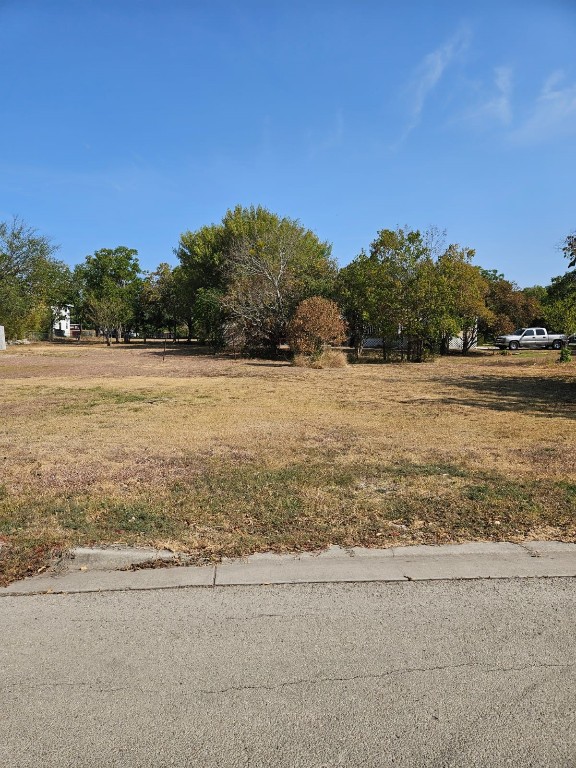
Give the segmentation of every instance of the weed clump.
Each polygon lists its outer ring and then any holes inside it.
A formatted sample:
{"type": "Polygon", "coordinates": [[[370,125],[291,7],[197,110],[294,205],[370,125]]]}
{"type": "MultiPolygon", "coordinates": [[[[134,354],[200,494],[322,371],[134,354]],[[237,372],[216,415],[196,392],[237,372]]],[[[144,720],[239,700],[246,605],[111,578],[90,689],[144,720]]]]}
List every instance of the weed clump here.
{"type": "Polygon", "coordinates": [[[315,369],[330,369],[343,368],[348,365],[348,361],[346,355],[340,350],[327,347],[318,353],[313,355],[299,354],[295,354],[293,360],[293,364],[298,367],[305,367],[315,369]]]}
{"type": "Polygon", "coordinates": [[[319,355],[314,357],[311,362],[310,367],[316,369],[322,369],[327,368],[334,369],[346,367],[348,363],[346,355],[341,350],[330,348],[326,348],[321,351],[319,355]]]}

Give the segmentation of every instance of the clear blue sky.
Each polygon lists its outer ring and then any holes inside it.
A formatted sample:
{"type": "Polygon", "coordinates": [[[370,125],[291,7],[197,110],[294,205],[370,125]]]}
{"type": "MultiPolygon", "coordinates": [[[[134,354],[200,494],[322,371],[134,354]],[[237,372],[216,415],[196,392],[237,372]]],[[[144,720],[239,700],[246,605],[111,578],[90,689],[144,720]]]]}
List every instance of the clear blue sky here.
{"type": "Polygon", "coordinates": [[[181,232],[220,220],[234,204],[259,204],[297,220],[333,244],[333,254],[343,266],[374,239],[378,230],[403,225],[423,229],[432,224],[447,230],[448,240],[477,249],[476,264],[499,270],[522,286],[545,283],[568,268],[557,246],[576,225],[576,0],[405,0],[282,0],[0,0],[0,220],[16,214],[61,245],[59,257],[73,265],[97,249],[121,244],[138,249],[143,267],[152,270],[162,261],[176,262],[173,252],[181,232]]]}

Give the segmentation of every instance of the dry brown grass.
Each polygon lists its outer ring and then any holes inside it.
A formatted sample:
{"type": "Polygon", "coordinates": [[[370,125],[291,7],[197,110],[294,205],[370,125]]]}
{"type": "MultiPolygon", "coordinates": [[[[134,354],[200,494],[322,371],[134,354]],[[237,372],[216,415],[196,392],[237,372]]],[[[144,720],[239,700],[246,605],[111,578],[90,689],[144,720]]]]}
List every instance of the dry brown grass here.
{"type": "Polygon", "coordinates": [[[346,367],[348,363],[346,355],[340,349],[324,348],[318,356],[314,358],[311,367],[315,369],[329,369],[342,368],[346,367]]]}
{"type": "Polygon", "coordinates": [[[3,463],[0,484],[0,566],[4,581],[41,566],[51,551],[87,543],[130,543],[163,545],[207,559],[264,550],[314,549],[332,543],[374,545],[537,537],[576,540],[576,469],[574,465],[575,363],[559,366],[552,352],[439,359],[427,364],[368,364],[321,370],[294,367],[285,362],[238,360],[208,355],[185,345],[169,348],[164,362],[161,346],[121,345],[112,347],[62,344],[11,348],[0,356],[0,459],[3,463]]]}
{"type": "Polygon", "coordinates": [[[325,348],[317,355],[311,355],[299,353],[295,354],[293,358],[293,365],[297,367],[310,368],[318,370],[324,369],[345,368],[348,364],[347,356],[341,349],[325,348]]]}

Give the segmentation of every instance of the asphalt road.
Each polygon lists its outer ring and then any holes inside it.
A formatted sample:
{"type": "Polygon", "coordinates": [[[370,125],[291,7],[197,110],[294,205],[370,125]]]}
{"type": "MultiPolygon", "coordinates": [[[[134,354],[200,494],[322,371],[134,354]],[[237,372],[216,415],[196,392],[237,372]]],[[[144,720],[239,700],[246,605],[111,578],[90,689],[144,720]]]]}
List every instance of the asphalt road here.
{"type": "Polygon", "coordinates": [[[9,596],[0,598],[0,765],[9,767],[156,766],[411,766],[576,766],[576,580],[568,578],[539,579],[240,586],[98,593],[9,596]]]}

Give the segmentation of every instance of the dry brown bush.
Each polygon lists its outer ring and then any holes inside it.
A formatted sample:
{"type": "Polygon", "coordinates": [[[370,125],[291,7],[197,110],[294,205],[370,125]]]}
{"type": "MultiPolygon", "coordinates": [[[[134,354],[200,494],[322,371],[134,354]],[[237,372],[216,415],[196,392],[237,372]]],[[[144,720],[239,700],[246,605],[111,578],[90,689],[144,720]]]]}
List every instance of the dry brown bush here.
{"type": "Polygon", "coordinates": [[[348,363],[346,355],[340,350],[334,349],[327,347],[318,354],[314,355],[299,354],[295,354],[293,360],[293,364],[297,367],[317,369],[325,369],[330,368],[334,369],[347,367],[348,363]]]}
{"type": "Polygon", "coordinates": [[[326,344],[340,344],[346,339],[346,323],[342,318],[337,304],[330,300],[315,296],[300,302],[287,328],[287,340],[292,351],[296,354],[318,355],[326,344]]]}
{"type": "Polygon", "coordinates": [[[315,369],[336,368],[344,368],[348,364],[346,355],[341,350],[326,348],[318,355],[313,357],[310,363],[310,367],[315,369]]]}
{"type": "Polygon", "coordinates": [[[310,367],[312,359],[310,355],[296,353],[293,358],[293,365],[297,367],[310,367]]]}

